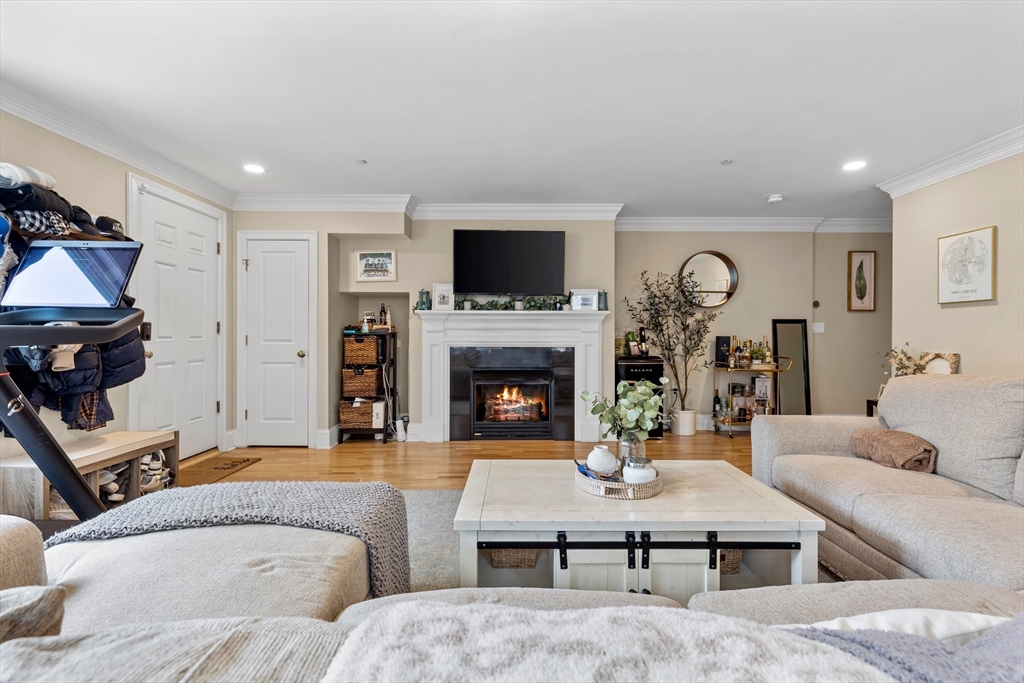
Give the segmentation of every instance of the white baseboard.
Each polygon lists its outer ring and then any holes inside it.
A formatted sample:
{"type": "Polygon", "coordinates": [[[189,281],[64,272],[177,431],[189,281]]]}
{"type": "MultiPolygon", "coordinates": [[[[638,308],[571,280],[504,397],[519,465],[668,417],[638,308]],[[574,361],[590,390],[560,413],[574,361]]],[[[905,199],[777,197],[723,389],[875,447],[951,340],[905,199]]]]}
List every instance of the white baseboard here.
{"type": "Polygon", "coordinates": [[[235,440],[236,430],[227,430],[225,433],[223,442],[218,445],[218,449],[222,452],[227,452],[236,449],[236,444],[235,440]]]}
{"type": "Polygon", "coordinates": [[[310,447],[320,450],[328,450],[339,444],[339,437],[340,425],[336,424],[329,429],[321,430],[317,430],[316,435],[316,442],[310,447]]]}
{"type": "Polygon", "coordinates": [[[421,423],[410,423],[407,428],[407,442],[443,442],[444,438],[443,434],[444,430],[442,425],[432,425],[421,423]]]}

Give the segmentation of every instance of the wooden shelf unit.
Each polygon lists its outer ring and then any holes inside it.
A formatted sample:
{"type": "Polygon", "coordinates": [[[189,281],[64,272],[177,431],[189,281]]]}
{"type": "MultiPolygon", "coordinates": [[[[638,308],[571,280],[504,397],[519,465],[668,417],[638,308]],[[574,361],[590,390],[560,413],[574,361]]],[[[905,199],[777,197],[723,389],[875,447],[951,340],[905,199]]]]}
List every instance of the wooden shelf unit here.
{"type": "MultiPolygon", "coordinates": [[[[380,367],[385,376],[384,381],[385,393],[358,397],[375,401],[382,400],[385,404],[383,428],[351,428],[339,427],[339,444],[343,441],[344,435],[371,435],[382,434],[382,442],[387,443],[389,430],[397,414],[398,397],[397,392],[397,366],[396,362],[397,340],[396,330],[388,330],[353,333],[345,332],[342,338],[342,365],[344,369],[380,367]],[[380,339],[383,346],[383,357],[381,364],[350,363],[345,354],[344,338],[367,338],[380,339]]],[[[351,396],[346,398],[343,379],[342,392],[342,401],[351,400],[351,396]]]]}

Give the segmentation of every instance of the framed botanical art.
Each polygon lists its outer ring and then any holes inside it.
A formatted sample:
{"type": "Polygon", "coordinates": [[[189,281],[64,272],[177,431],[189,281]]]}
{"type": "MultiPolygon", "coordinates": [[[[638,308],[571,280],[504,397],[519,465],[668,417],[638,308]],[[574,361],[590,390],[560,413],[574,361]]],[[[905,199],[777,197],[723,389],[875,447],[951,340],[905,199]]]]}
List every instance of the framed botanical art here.
{"type": "Polygon", "coordinates": [[[365,282],[397,281],[396,260],[396,253],[393,249],[388,251],[359,251],[355,252],[356,264],[356,282],[365,282]]]}
{"type": "Polygon", "coordinates": [[[868,312],[875,311],[876,269],[876,251],[848,251],[847,300],[847,310],[853,312],[868,312]]]}
{"type": "Polygon", "coordinates": [[[996,225],[938,238],[938,304],[994,300],[995,296],[995,269],[996,225]]]}

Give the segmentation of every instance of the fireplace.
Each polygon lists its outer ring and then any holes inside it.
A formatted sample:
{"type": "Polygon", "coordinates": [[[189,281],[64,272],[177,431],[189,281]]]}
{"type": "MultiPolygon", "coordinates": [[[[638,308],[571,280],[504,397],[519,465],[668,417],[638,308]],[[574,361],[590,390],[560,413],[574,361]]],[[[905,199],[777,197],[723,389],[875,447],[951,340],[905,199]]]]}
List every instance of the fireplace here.
{"type": "Polygon", "coordinates": [[[553,375],[550,370],[532,370],[500,369],[496,370],[478,370],[471,373],[474,405],[472,424],[472,436],[477,439],[494,438],[518,438],[551,439],[551,410],[553,383],[553,375]]]}
{"type": "Polygon", "coordinates": [[[574,349],[537,347],[451,347],[450,352],[449,430],[451,440],[496,439],[540,439],[573,440],[575,436],[574,349]]]}

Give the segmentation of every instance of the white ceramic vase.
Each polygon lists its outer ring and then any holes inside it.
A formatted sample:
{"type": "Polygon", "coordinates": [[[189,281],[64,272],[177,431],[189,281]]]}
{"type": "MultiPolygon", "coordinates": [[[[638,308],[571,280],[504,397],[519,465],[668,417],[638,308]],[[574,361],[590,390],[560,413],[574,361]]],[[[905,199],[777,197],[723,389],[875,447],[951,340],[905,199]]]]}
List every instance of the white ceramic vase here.
{"type": "Polygon", "coordinates": [[[587,458],[587,467],[592,471],[599,474],[608,475],[614,474],[618,467],[617,459],[607,446],[601,445],[596,445],[587,458]]]}
{"type": "Polygon", "coordinates": [[[673,434],[681,436],[693,436],[696,432],[696,410],[672,410],[672,423],[671,430],[673,434]]]}

